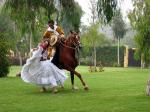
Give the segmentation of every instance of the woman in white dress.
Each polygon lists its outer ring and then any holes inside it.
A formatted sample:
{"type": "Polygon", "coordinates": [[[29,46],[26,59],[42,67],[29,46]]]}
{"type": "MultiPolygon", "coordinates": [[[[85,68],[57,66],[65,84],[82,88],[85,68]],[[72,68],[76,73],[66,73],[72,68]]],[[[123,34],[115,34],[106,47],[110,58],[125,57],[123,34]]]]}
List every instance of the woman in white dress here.
{"type": "Polygon", "coordinates": [[[58,85],[62,86],[64,82],[67,78],[64,71],[56,67],[50,60],[45,60],[45,58],[43,62],[43,56],[46,54],[48,46],[49,46],[49,42],[48,40],[44,40],[38,47],[36,50],[35,48],[32,55],[33,56],[28,59],[27,59],[26,63],[23,67],[21,72],[21,76],[22,80],[28,83],[36,84],[37,85],[41,87],[42,87],[41,91],[46,91],[46,89],[45,87],[49,86],[51,87],[53,92],[56,93],[57,91],[57,87],[58,85]]]}

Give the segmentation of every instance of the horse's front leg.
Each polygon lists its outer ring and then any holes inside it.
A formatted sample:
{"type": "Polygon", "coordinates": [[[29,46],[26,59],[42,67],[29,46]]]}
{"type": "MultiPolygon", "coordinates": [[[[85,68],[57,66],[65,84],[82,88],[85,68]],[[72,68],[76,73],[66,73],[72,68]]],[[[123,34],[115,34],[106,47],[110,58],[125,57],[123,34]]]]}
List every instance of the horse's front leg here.
{"type": "Polygon", "coordinates": [[[70,72],[71,79],[72,89],[74,90],[78,90],[78,86],[77,88],[74,84],[74,73],[72,72],[70,72]]]}

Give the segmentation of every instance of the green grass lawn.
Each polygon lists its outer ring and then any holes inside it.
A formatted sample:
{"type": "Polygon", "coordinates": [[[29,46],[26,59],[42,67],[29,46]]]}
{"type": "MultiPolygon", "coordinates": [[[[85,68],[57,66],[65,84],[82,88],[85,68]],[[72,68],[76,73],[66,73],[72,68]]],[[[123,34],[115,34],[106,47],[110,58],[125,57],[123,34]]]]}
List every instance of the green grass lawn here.
{"type": "Polygon", "coordinates": [[[89,73],[87,67],[81,66],[76,69],[81,72],[84,79],[88,84],[90,89],[88,92],[84,91],[79,79],[75,78],[75,84],[79,87],[79,91],[72,91],[71,89],[70,78],[66,81],[64,90],[60,90],[58,94],[53,94],[49,91],[46,93],[40,93],[37,86],[25,83],[18,77],[11,77],[21,70],[21,67],[13,67],[10,69],[10,73],[8,78],[0,78],[0,112],[150,112],[150,97],[145,94],[145,88],[149,74],[150,74],[150,69],[145,69],[141,70],[140,68],[105,68],[105,72],[89,73]]]}

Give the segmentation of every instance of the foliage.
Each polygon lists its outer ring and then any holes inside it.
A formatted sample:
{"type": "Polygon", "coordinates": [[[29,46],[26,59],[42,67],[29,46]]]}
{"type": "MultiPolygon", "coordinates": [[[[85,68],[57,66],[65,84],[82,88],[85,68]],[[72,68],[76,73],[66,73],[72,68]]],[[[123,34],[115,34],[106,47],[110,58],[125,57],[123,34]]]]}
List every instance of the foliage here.
{"type": "Polygon", "coordinates": [[[8,50],[8,44],[6,41],[5,43],[3,39],[1,39],[1,34],[0,36],[0,41],[2,41],[4,42],[0,42],[0,55],[1,53],[0,58],[0,77],[4,77],[8,75],[7,74],[9,73],[9,60],[7,56],[5,56],[9,53],[8,50]]]}
{"type": "Polygon", "coordinates": [[[10,43],[10,41],[13,40],[13,31],[11,22],[6,15],[5,15],[1,13],[0,14],[0,77],[4,77],[7,76],[8,72],[9,74],[9,61],[8,56],[10,47],[14,45],[12,45],[10,43]]]}
{"type": "MultiPolygon", "coordinates": [[[[45,20],[43,16],[40,16],[44,14],[44,13],[48,13],[48,10],[47,12],[43,11],[42,6],[44,6],[45,0],[40,3],[39,2],[41,1],[37,0],[35,1],[33,0],[6,0],[6,1],[3,7],[3,12],[8,14],[11,19],[12,19],[14,23],[15,39],[15,44],[13,45],[18,45],[24,38],[28,38],[23,42],[25,43],[22,43],[27,45],[22,49],[25,50],[27,51],[25,52],[29,52],[29,49],[25,49],[29,47],[25,47],[30,45],[29,44],[30,40],[34,41],[33,42],[33,43],[37,43],[38,39],[39,41],[39,36],[41,40],[41,36],[38,35],[41,33],[41,23],[45,20]]],[[[46,7],[50,6],[50,3],[47,3],[47,5],[45,4],[46,7]]],[[[13,50],[15,51],[17,47],[18,50],[18,46],[15,46],[15,47],[13,50]]],[[[32,47],[34,46],[30,46],[30,48],[32,47]]],[[[30,44],[33,45],[32,43],[30,44]]]]}
{"type": "Polygon", "coordinates": [[[106,35],[104,35],[98,31],[100,25],[97,23],[95,24],[94,24],[86,29],[86,31],[81,35],[82,39],[81,37],[81,42],[84,43],[85,48],[87,45],[87,47],[91,47],[95,46],[95,47],[107,45],[109,44],[109,42],[105,36],[106,35]]]}
{"type": "MultiPolygon", "coordinates": [[[[28,0],[20,0],[22,1],[14,0],[6,0],[5,7],[5,9],[10,9],[10,11],[12,14],[13,11],[13,15],[11,14],[11,16],[15,18],[17,24],[20,24],[22,28],[22,32],[25,32],[25,30],[32,31],[33,33],[36,32],[36,33],[38,32],[36,26],[40,25],[38,24],[43,24],[46,20],[51,19],[55,19],[54,15],[56,15],[57,11],[56,6],[55,8],[54,0],[49,1],[49,0],[28,0]],[[27,22],[24,22],[25,21],[27,22]]],[[[62,25],[65,29],[64,25],[68,24],[70,26],[73,26],[68,28],[73,28],[73,30],[75,30],[79,31],[80,21],[80,19],[82,15],[82,10],[80,6],[73,0],[65,1],[67,0],[62,0],[60,1],[62,8],[60,14],[61,12],[59,23],[62,23],[62,25]]]]}
{"type": "Polygon", "coordinates": [[[135,37],[135,40],[137,44],[138,49],[139,49],[138,51],[143,54],[143,58],[145,62],[146,61],[150,59],[150,44],[149,46],[150,40],[150,20],[149,22],[150,14],[150,1],[148,0],[133,0],[134,2],[134,10],[130,12],[129,17],[129,18],[131,22],[132,27],[137,31],[137,33],[135,37]]]}
{"type": "Polygon", "coordinates": [[[96,67],[97,63],[97,56],[96,49],[97,51],[96,47],[98,46],[102,46],[108,43],[108,41],[102,33],[98,32],[99,24],[97,23],[95,24],[93,24],[93,25],[89,27],[90,28],[86,30],[88,31],[86,32],[81,36],[83,36],[82,39],[83,44],[84,42],[84,47],[88,48],[92,48],[89,50],[93,51],[90,53],[92,53],[91,55],[91,59],[90,59],[91,61],[90,65],[94,65],[94,69],[95,73],[97,71],[96,67]]]}
{"type": "Polygon", "coordinates": [[[115,12],[117,8],[117,0],[98,0],[97,7],[98,14],[100,19],[105,23],[109,23],[111,21],[115,14],[115,12]]]}

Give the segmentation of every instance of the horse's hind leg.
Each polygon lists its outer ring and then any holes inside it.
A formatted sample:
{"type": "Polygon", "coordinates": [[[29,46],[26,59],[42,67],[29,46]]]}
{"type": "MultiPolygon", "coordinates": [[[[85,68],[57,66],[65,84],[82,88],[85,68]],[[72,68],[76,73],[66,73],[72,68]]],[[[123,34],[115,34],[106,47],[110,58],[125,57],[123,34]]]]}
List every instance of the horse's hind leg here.
{"type": "Polygon", "coordinates": [[[81,74],[75,71],[74,70],[74,74],[81,80],[82,84],[83,85],[85,90],[89,90],[89,89],[85,82],[84,82],[82,77],[81,74]]]}
{"type": "Polygon", "coordinates": [[[70,72],[71,78],[72,89],[75,90],[76,90],[78,89],[79,88],[74,85],[74,73],[72,72],[70,72]]]}

